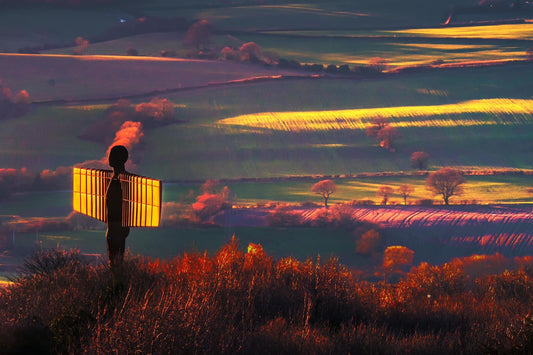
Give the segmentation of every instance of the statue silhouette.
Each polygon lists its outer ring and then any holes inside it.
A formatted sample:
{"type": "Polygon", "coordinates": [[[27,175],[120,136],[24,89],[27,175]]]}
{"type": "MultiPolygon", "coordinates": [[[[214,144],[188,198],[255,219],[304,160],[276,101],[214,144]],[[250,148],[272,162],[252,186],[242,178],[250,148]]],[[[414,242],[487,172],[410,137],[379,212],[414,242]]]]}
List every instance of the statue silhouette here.
{"type": "Polygon", "coordinates": [[[122,263],[125,250],[125,241],[130,231],[129,227],[122,227],[122,220],[123,216],[122,207],[122,191],[120,179],[120,174],[126,174],[125,164],[128,159],[128,151],[123,145],[118,145],[111,148],[109,155],[109,164],[113,169],[113,175],[106,191],[107,223],[107,229],[106,236],[109,261],[110,266],[114,267],[122,263]]]}

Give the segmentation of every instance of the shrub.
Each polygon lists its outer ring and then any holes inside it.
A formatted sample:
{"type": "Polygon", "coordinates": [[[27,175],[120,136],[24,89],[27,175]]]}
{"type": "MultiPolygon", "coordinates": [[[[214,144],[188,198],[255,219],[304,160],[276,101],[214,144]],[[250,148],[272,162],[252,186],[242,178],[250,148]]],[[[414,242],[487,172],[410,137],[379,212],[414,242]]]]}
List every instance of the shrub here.
{"type": "Polygon", "coordinates": [[[174,50],[161,50],[160,52],[160,56],[163,57],[177,57],[177,52],[174,50]]]}
{"type": "Polygon", "coordinates": [[[292,210],[290,206],[284,205],[278,205],[275,209],[267,218],[266,225],[274,227],[290,227],[301,226],[302,222],[301,217],[298,213],[292,210]]]}
{"type": "Polygon", "coordinates": [[[75,40],[75,46],[73,50],[73,54],[76,55],[81,55],[85,54],[87,50],[90,42],[82,37],[77,37],[75,40]]]}
{"type": "Polygon", "coordinates": [[[379,232],[374,229],[370,229],[361,235],[356,241],[356,247],[355,249],[356,253],[366,255],[376,255],[380,251],[383,246],[383,238],[379,232]]]}
{"type": "Polygon", "coordinates": [[[240,57],[241,61],[246,62],[250,62],[255,63],[261,61],[263,58],[262,48],[257,44],[254,42],[249,42],[242,45],[239,50],[240,54],[240,57]]]}
{"type": "Polygon", "coordinates": [[[339,264],[337,259],[310,258],[302,262],[290,257],[275,261],[257,244],[250,244],[246,253],[240,250],[236,237],[213,255],[195,252],[187,253],[166,261],[127,257],[119,269],[110,270],[105,264],[93,265],[76,261],[78,252],[52,253],[52,266],[18,279],[8,288],[0,290],[0,344],[3,353],[155,353],[297,353],[304,354],[327,353],[438,353],[455,354],[500,353],[530,353],[533,325],[531,314],[533,273],[525,269],[478,277],[466,274],[459,261],[436,266],[424,263],[413,269],[396,283],[357,281],[352,271],[339,264]],[[76,267],[68,268],[69,257],[76,267]]]}
{"type": "Polygon", "coordinates": [[[55,249],[49,249],[39,252],[34,253],[32,256],[24,260],[21,270],[22,275],[26,277],[37,275],[50,275],[61,269],[68,269],[73,272],[74,271],[81,266],[82,262],[81,256],[79,250],[72,249],[68,250],[57,248],[55,249]]]}
{"type": "Polygon", "coordinates": [[[220,57],[224,60],[238,60],[239,58],[239,53],[238,51],[233,49],[234,48],[227,47],[225,47],[221,49],[220,53],[220,57]]]}
{"type": "Polygon", "coordinates": [[[129,56],[138,56],[139,54],[137,49],[131,47],[127,49],[126,54],[129,56]]]}
{"type": "Polygon", "coordinates": [[[328,73],[332,74],[336,74],[338,71],[338,67],[335,65],[331,64],[327,66],[325,70],[328,73]]]}

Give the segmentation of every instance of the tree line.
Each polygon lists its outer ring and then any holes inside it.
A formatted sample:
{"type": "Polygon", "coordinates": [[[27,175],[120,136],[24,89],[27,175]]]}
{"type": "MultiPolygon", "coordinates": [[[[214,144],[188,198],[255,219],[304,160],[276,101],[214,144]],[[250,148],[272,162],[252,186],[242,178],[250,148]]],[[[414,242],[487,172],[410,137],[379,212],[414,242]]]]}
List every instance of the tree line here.
{"type": "MultiPolygon", "coordinates": [[[[460,170],[450,167],[445,167],[429,174],[426,180],[426,189],[434,195],[438,195],[442,198],[445,205],[449,205],[451,197],[460,195],[464,192],[463,187],[466,181],[460,170]]],[[[380,186],[377,191],[377,195],[382,198],[381,204],[386,205],[391,195],[398,193],[403,199],[405,205],[407,204],[407,200],[415,190],[412,185],[404,184],[395,189],[389,186],[380,186]]],[[[324,200],[324,207],[328,209],[328,201],[332,194],[336,193],[336,185],[334,181],[330,179],[325,179],[314,184],[311,188],[312,192],[321,196],[324,200]]]]}

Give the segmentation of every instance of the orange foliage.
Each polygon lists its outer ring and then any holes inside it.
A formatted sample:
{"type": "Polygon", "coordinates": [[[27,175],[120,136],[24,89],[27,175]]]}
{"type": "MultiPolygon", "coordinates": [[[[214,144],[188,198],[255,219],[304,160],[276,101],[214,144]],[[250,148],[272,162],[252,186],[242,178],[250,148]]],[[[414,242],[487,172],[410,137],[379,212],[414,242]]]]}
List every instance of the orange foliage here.
{"type": "Polygon", "coordinates": [[[360,238],[356,242],[356,247],[355,251],[360,254],[369,255],[376,254],[381,247],[383,243],[383,239],[380,233],[374,229],[372,229],[362,234],[360,238]]]}
{"type": "Polygon", "coordinates": [[[145,122],[147,118],[153,119],[157,122],[170,121],[174,116],[174,104],[167,99],[154,98],[149,102],[141,103],[137,105],[135,111],[141,121],[145,122]]]}
{"type": "Polygon", "coordinates": [[[73,54],[77,55],[81,55],[85,53],[87,51],[89,43],[90,42],[82,37],[77,37],[75,40],[75,45],[76,45],[73,50],[73,54]]]}
{"type": "Polygon", "coordinates": [[[212,30],[211,24],[206,20],[200,20],[191,25],[187,31],[185,35],[183,40],[183,44],[187,46],[191,46],[199,49],[203,46],[207,46],[209,43],[212,30]]]}
{"type": "Polygon", "coordinates": [[[46,252],[33,257],[25,264],[24,275],[0,293],[0,340],[5,348],[19,349],[28,344],[39,345],[34,339],[44,339],[48,352],[57,353],[209,353],[331,354],[382,353],[472,354],[483,353],[532,353],[533,320],[531,316],[533,277],[531,270],[523,269],[475,278],[464,273],[461,265],[478,257],[436,266],[423,263],[412,269],[398,283],[359,281],[333,257],[322,264],[320,257],[302,262],[289,257],[273,262],[259,244],[250,244],[247,253],[240,252],[236,238],[212,256],[202,253],[187,253],[170,261],[127,258],[121,268],[113,271],[101,264],[93,265],[84,262],[79,252],[46,252]],[[23,338],[14,335],[29,331],[32,336],[23,338]],[[28,314],[34,317],[28,327],[28,314]],[[78,329],[91,329],[83,333],[78,329]]]}
{"type": "Polygon", "coordinates": [[[382,267],[386,270],[393,271],[405,269],[406,267],[410,267],[413,263],[414,256],[414,252],[408,248],[403,246],[390,246],[385,249],[382,267]]]}
{"type": "Polygon", "coordinates": [[[240,52],[241,60],[247,62],[256,62],[262,59],[263,57],[262,50],[260,46],[254,42],[249,42],[242,45],[239,50],[240,52]]]}
{"type": "Polygon", "coordinates": [[[324,205],[327,209],[328,205],[328,200],[331,195],[335,193],[336,189],[336,185],[335,182],[329,179],[325,179],[327,180],[323,180],[316,183],[312,186],[311,191],[317,194],[322,196],[324,199],[324,205]]]}

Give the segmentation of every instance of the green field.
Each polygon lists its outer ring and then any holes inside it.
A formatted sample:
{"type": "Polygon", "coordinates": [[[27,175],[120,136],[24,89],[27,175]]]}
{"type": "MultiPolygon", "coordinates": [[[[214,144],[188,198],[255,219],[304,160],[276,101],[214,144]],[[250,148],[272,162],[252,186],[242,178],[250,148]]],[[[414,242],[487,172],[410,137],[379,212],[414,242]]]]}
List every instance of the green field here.
{"type": "MultiPolygon", "coordinates": [[[[307,71],[286,71],[271,67],[231,62],[161,58],[160,50],[174,50],[183,57],[191,51],[181,45],[182,32],[146,33],[90,44],[85,56],[73,56],[71,44],[76,36],[97,37],[124,19],[131,21],[143,16],[182,17],[187,21],[207,18],[217,30],[210,46],[214,49],[255,41],[266,51],[304,63],[365,65],[374,57],[384,57],[392,67],[442,62],[446,64],[482,61],[523,60],[533,37],[532,23],[491,26],[439,27],[453,2],[435,3],[419,0],[402,3],[395,1],[315,1],[311,3],[289,3],[281,1],[226,1],[223,5],[207,2],[159,0],[83,11],[48,7],[8,9],[0,14],[0,79],[11,91],[27,90],[34,103],[31,112],[21,117],[0,120],[0,168],[27,168],[36,172],[103,158],[110,142],[99,143],[78,138],[85,129],[106,119],[106,110],[117,98],[134,96],[133,105],[151,100],[156,90],[175,104],[175,123],[143,129],[143,141],[129,150],[137,165],[134,172],[165,180],[164,201],[181,201],[191,188],[197,193],[201,181],[209,179],[233,179],[228,184],[235,195],[235,204],[248,206],[271,201],[298,203],[309,201],[321,203],[321,198],[309,192],[314,180],[243,183],[238,179],[412,171],[409,159],[415,150],[430,153],[429,170],[450,166],[469,169],[532,169],[533,137],[531,108],[533,67],[530,62],[502,66],[444,69],[369,77],[334,77],[279,79],[280,74],[310,76],[307,71]],[[380,148],[376,139],[366,135],[364,128],[377,116],[386,116],[402,135],[395,141],[395,152],[380,148]],[[64,45],[37,55],[16,55],[18,48],[49,43],[64,45]],[[123,56],[129,47],[138,49],[140,57],[123,56]],[[235,81],[276,76],[271,80],[241,83],[235,81]],[[50,100],[73,100],[69,103],[41,103],[50,100]]],[[[232,229],[168,229],[139,231],[128,243],[134,253],[169,257],[192,247],[214,251],[235,232],[244,243],[259,241],[276,256],[293,255],[302,258],[313,255],[334,253],[354,264],[352,237],[339,231],[338,240],[327,240],[324,230],[232,229]]],[[[532,184],[529,176],[468,176],[464,195],[451,200],[456,204],[464,200],[498,204],[531,203],[533,198],[527,191],[532,184]]],[[[70,185],[64,191],[20,194],[0,202],[1,215],[40,216],[66,216],[70,211],[70,185]]],[[[339,179],[332,204],[354,200],[380,200],[376,193],[378,186],[411,184],[416,188],[410,200],[430,198],[422,177],[339,179]]],[[[102,231],[41,234],[43,246],[63,245],[83,248],[84,252],[104,253],[102,231]]],[[[19,236],[32,246],[36,235],[19,236]]],[[[395,194],[391,201],[401,203],[401,197],[395,194]]]]}
{"type": "MultiPolygon", "coordinates": [[[[423,119],[437,124],[427,127],[400,127],[402,137],[397,140],[397,151],[393,153],[378,147],[377,142],[361,129],[345,129],[333,131],[314,130],[296,133],[250,127],[235,127],[220,125],[219,120],[255,113],[363,109],[372,109],[379,114],[381,107],[423,107],[435,105],[448,105],[473,100],[498,98],[528,99],[532,83],[523,80],[533,69],[530,65],[504,67],[456,70],[396,76],[384,79],[352,80],[304,80],[269,82],[207,89],[164,95],[176,104],[176,118],[187,122],[144,131],[143,157],[138,166],[138,173],[159,177],[165,180],[230,178],[325,174],[350,174],[366,172],[409,170],[409,157],[413,151],[427,151],[431,156],[430,164],[433,168],[449,165],[531,169],[531,134],[529,115],[496,113],[426,115],[423,119]],[[473,119],[493,124],[480,126],[441,126],[438,122],[443,118],[450,120],[473,119]]],[[[104,119],[106,104],[97,105],[37,107],[25,117],[0,121],[0,161],[3,166],[12,168],[31,167],[37,171],[71,165],[102,157],[107,149],[106,145],[81,140],[76,136],[90,124],[104,119]]],[[[93,84],[96,89],[103,78],[97,78],[93,84]]]]}

